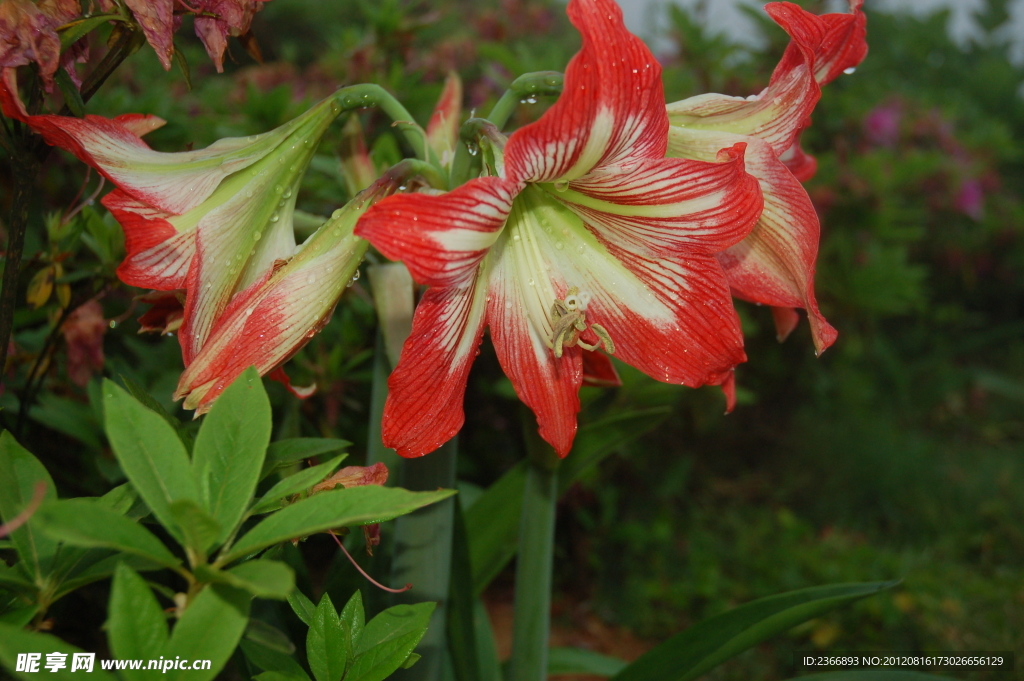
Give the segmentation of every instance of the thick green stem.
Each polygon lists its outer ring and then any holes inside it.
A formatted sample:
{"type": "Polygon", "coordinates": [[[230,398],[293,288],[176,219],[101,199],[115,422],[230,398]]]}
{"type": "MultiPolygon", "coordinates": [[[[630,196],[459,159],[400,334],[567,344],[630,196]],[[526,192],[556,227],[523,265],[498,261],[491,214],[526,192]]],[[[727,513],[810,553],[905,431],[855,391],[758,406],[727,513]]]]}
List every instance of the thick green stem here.
{"type": "MultiPolygon", "coordinates": [[[[394,676],[395,681],[440,681],[447,651],[446,623],[451,567],[454,514],[454,501],[450,498],[395,519],[394,551],[392,563],[392,581],[393,585],[412,584],[412,589],[396,596],[399,603],[437,602],[429,627],[416,651],[424,657],[415,666],[394,676]]],[[[436,451],[424,457],[403,461],[399,480],[402,487],[416,492],[455,487],[458,442],[457,436],[436,451]]]]}
{"type": "Polygon", "coordinates": [[[516,106],[539,96],[556,96],[561,94],[564,77],[560,72],[547,71],[549,72],[536,72],[525,74],[515,79],[486,118],[496,125],[499,130],[504,128],[516,106]]]}
{"type": "Polygon", "coordinates": [[[438,157],[429,144],[424,130],[416,122],[404,106],[388,92],[376,84],[361,84],[339,89],[334,96],[341,108],[337,112],[377,106],[393,120],[393,124],[402,134],[418,158],[427,162],[439,172],[443,173],[438,157]]]}
{"type": "Polygon", "coordinates": [[[529,457],[520,524],[514,603],[515,607],[512,655],[508,681],[540,681],[547,678],[551,593],[556,507],[558,496],[557,475],[559,460],[556,454],[538,435],[532,415],[524,414],[524,429],[529,457]]]}

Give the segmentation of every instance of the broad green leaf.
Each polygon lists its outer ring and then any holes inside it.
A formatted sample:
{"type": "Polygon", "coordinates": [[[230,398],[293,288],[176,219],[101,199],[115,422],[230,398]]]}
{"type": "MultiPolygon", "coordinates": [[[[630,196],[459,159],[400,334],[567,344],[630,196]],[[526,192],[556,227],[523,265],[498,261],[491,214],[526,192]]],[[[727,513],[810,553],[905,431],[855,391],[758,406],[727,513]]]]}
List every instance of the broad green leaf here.
{"type": "Polygon", "coordinates": [[[288,496],[304,491],[321,481],[331,474],[340,462],[347,455],[342,455],[332,459],[328,462],[304,469],[279,481],[258,500],[252,510],[252,514],[261,514],[274,510],[281,505],[281,500],[288,496]]]}
{"type": "Polygon", "coordinates": [[[80,670],[71,673],[73,654],[84,652],[80,649],[66,643],[56,636],[24,630],[6,623],[0,623],[0,666],[4,667],[13,677],[27,681],[38,681],[40,677],[55,681],[78,681],[84,677],[92,681],[117,681],[116,677],[102,670],[98,660],[94,663],[93,672],[86,674],[80,670]],[[17,655],[25,652],[38,652],[43,654],[39,664],[39,672],[16,672],[17,655]],[[46,653],[58,652],[67,654],[66,667],[55,672],[51,672],[45,668],[46,653]]]}
{"type": "Polygon", "coordinates": [[[198,556],[201,562],[205,561],[208,551],[217,541],[222,529],[220,523],[213,517],[196,501],[189,499],[182,499],[171,503],[169,509],[184,539],[184,545],[189,548],[198,556]]]}
{"type": "Polygon", "coordinates": [[[611,677],[621,671],[629,664],[621,659],[600,654],[586,649],[557,647],[549,649],[548,658],[548,675],[583,674],[611,677]]]}
{"type": "MultiPolygon", "coordinates": [[[[482,495],[466,512],[465,518],[473,570],[473,586],[478,596],[515,555],[526,474],[526,461],[522,461],[507,472],[482,495]]],[[[665,419],[668,411],[665,407],[617,414],[585,426],[579,430],[572,452],[561,464],[558,478],[560,494],[566,490],[584,470],[593,465],[625,443],[652,429],[665,419]]]]}
{"type": "MultiPolygon", "coordinates": [[[[244,655],[254,666],[267,672],[273,672],[281,675],[286,678],[304,681],[308,681],[309,677],[299,664],[293,657],[243,638],[240,645],[244,655]]],[[[262,674],[254,677],[258,679],[270,678],[262,674]]]]}
{"type": "Polygon", "coordinates": [[[262,620],[251,618],[250,619],[243,637],[243,642],[247,641],[258,644],[264,649],[274,651],[289,657],[296,651],[296,647],[286,633],[262,620]]]}
{"type": "MultiPolygon", "coordinates": [[[[113,657],[117,659],[155,659],[162,655],[168,640],[167,617],[145,580],[129,567],[122,564],[117,567],[112,584],[106,628],[108,640],[113,657]]],[[[127,679],[145,679],[153,675],[149,671],[124,669],[121,674],[127,679]]]]}
{"type": "Polygon", "coordinates": [[[37,514],[41,529],[52,538],[77,546],[113,549],[140,556],[160,565],[175,568],[181,563],[155,536],[142,526],[116,513],[94,499],[80,498],[45,503],[39,510],[37,514]]]}
{"type": "Polygon", "coordinates": [[[175,626],[166,648],[165,657],[170,658],[177,656],[187,659],[203,659],[212,661],[210,670],[172,670],[164,676],[170,681],[211,681],[222,669],[236,648],[248,623],[251,595],[243,590],[228,586],[215,584],[204,588],[189,605],[175,626]]]}
{"type": "Polygon", "coordinates": [[[348,639],[350,643],[350,651],[354,653],[357,643],[360,638],[365,625],[365,613],[361,593],[358,589],[350,598],[340,614],[340,619],[342,627],[348,632],[348,639]]]}
{"type": "Polygon", "coordinates": [[[954,677],[940,676],[914,671],[892,670],[857,670],[853,671],[844,671],[828,672],[797,677],[790,681],[954,681],[954,677]]]}
{"type": "Polygon", "coordinates": [[[240,539],[227,554],[218,559],[218,563],[224,564],[278,543],[343,526],[352,526],[380,522],[412,511],[450,496],[455,492],[448,490],[429,492],[411,492],[398,488],[389,488],[372,485],[347,489],[336,489],[311,496],[270,515],[240,539]]]}
{"type": "Polygon", "coordinates": [[[285,600],[294,589],[294,573],[290,567],[280,561],[260,559],[247,561],[225,571],[205,565],[197,566],[195,573],[197,578],[203,581],[227,584],[242,589],[257,597],[285,600]]]}
{"type": "Polygon", "coordinates": [[[170,413],[148,392],[139,384],[122,374],[120,378],[128,392],[131,395],[143,405],[164,419],[175,431],[188,452],[191,452],[194,446],[194,439],[191,432],[180,420],[170,413]]]}
{"type": "Polygon", "coordinates": [[[266,455],[260,475],[261,481],[279,468],[290,465],[302,460],[336,452],[347,448],[351,443],[347,441],[338,439],[304,438],[293,438],[272,442],[267,449],[266,455]]]}
{"type": "Polygon", "coordinates": [[[348,661],[348,649],[347,632],[342,628],[339,616],[326,592],[318,604],[307,634],[306,647],[307,660],[316,681],[340,681],[345,672],[348,661]]]}
{"type": "Polygon", "coordinates": [[[138,500],[138,494],[130,483],[124,483],[112,489],[101,497],[97,498],[99,502],[121,515],[127,514],[133,507],[138,500]]]}
{"type": "Polygon", "coordinates": [[[356,656],[346,676],[346,681],[382,681],[404,664],[426,632],[435,604],[429,602],[410,605],[394,606],[380,613],[366,624],[356,648],[356,656]]]}
{"type": "Polygon", "coordinates": [[[37,587],[30,581],[15,567],[9,567],[2,561],[0,561],[0,587],[6,588],[20,592],[27,593],[34,593],[37,587]]]}
{"type": "Polygon", "coordinates": [[[316,606],[300,591],[297,589],[287,596],[287,600],[292,609],[302,622],[310,627],[315,614],[316,606]]]}
{"type": "Polygon", "coordinates": [[[24,627],[28,625],[39,611],[39,605],[31,605],[7,611],[0,615],[0,623],[5,623],[17,627],[24,627]]]}
{"type": "Polygon", "coordinates": [[[260,377],[256,370],[250,367],[229,386],[217,400],[205,418],[195,442],[192,465],[203,505],[222,527],[218,541],[224,541],[240,521],[254,494],[270,437],[272,422],[271,408],[260,377]]]}
{"type": "Polygon", "coordinates": [[[897,582],[868,583],[828,585],[794,591],[757,600],[703,621],[672,637],[631,664],[614,677],[614,681],[644,681],[651,679],[670,681],[688,681],[704,674],[709,670],[745,650],[773,636],[838,607],[890,588],[897,582]]]}
{"type": "Polygon", "coordinates": [[[184,539],[170,510],[170,503],[184,499],[199,501],[199,494],[186,451],[174,430],[162,417],[144,406],[110,380],[103,381],[105,419],[107,435],[121,468],[157,519],[179,542],[184,539]]]}
{"type": "MultiPolygon", "coordinates": [[[[57,495],[52,479],[43,465],[29,452],[19,444],[9,432],[3,431],[0,435],[0,518],[5,522],[10,522],[29,505],[34,497],[37,483],[42,482],[45,486],[44,500],[56,499],[57,495]]],[[[47,574],[58,543],[49,537],[40,535],[36,527],[38,521],[33,517],[9,535],[20,557],[37,578],[47,574]]]]}
{"type": "MultiPolygon", "coordinates": [[[[163,569],[163,566],[137,555],[131,555],[103,549],[89,549],[90,552],[105,553],[106,557],[99,560],[78,571],[77,569],[64,579],[60,583],[54,594],[54,599],[59,598],[88,584],[108,578],[114,574],[118,565],[122,563],[137,571],[149,571],[163,569]]],[[[62,554],[68,549],[67,544],[62,549],[62,554]]]]}
{"type": "Polygon", "coordinates": [[[304,671],[302,676],[276,671],[267,671],[253,677],[256,681],[308,681],[308,675],[306,675],[304,671]]]}

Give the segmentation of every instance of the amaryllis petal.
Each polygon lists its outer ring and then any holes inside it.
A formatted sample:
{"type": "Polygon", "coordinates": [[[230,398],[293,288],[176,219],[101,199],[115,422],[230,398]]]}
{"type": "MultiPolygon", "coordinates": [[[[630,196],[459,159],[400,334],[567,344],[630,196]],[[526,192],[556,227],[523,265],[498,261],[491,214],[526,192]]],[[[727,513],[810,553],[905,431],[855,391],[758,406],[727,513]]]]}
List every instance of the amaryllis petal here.
{"type": "MultiPolygon", "coordinates": [[[[392,436],[386,442],[408,457],[427,453],[456,432],[462,421],[461,399],[470,362],[483,327],[489,327],[497,356],[521,400],[535,412],[541,436],[563,457],[571,450],[587,352],[592,366],[599,349],[635,365],[660,380],[689,385],[723,384],[735,364],[744,360],[742,337],[724,272],[714,254],[746,237],[760,213],[759,185],[743,169],[741,144],[711,162],[664,159],[668,130],[657,63],[643,44],[624,29],[619,9],[609,0],[571,0],[568,13],[583,35],[584,46],[567,71],[563,96],[538,122],[512,133],[492,172],[446,194],[391,197],[369,211],[357,230],[389,257],[402,258],[416,280],[432,286],[415,314],[414,326],[429,343],[408,341],[389,384],[393,395],[384,411],[392,436]],[[487,301],[482,319],[474,314],[480,299],[487,301]],[[441,396],[428,403],[430,389],[441,396]]],[[[607,358],[595,361],[608,382],[615,380],[612,366],[607,358]]]]}
{"type": "Polygon", "coordinates": [[[105,195],[101,202],[122,226],[126,241],[126,257],[118,268],[118,277],[129,285],[160,290],[184,289],[186,285],[186,279],[195,251],[195,239],[192,231],[178,231],[171,221],[175,216],[133,198],[118,188],[105,195]]]}
{"type": "Polygon", "coordinates": [[[569,18],[581,33],[584,45],[567,66],[563,94],[538,121],[521,129],[510,139],[505,151],[505,160],[508,176],[536,182],[577,179],[594,169],[664,156],[667,121],[664,105],[660,66],[643,42],[625,29],[620,8],[611,0],[569,3],[569,18]]]}
{"type": "Polygon", "coordinates": [[[674,127],[699,130],[714,130],[758,137],[770,143],[778,156],[785,153],[796,141],[798,135],[809,123],[809,116],[820,96],[820,86],[861,61],[866,53],[865,22],[860,0],[851,0],[851,14],[815,15],[787,2],[768,3],[765,10],[791,36],[791,42],[773,73],[768,87],[759,94],[746,98],[712,94],[701,95],[668,105],[669,118],[674,127]]]}
{"type": "Polygon", "coordinates": [[[835,341],[836,333],[819,312],[814,293],[813,282],[820,229],[817,214],[804,188],[780,160],[769,145],[758,138],[673,127],[669,137],[669,153],[690,158],[707,158],[719,148],[742,139],[748,140],[746,169],[761,185],[764,209],[755,227],[743,241],[717,254],[736,296],[749,301],[780,307],[799,307],[807,310],[816,348],[819,354],[835,341]]]}
{"type": "Polygon", "coordinates": [[[599,351],[592,351],[582,350],[582,368],[583,376],[582,385],[589,387],[614,387],[621,386],[622,382],[614,365],[608,356],[599,351]]]}
{"type": "Polygon", "coordinates": [[[462,405],[469,370],[477,353],[483,330],[486,301],[486,287],[474,284],[464,287],[431,288],[427,290],[416,309],[411,333],[405,344],[402,357],[416,355],[417,362],[400,361],[389,379],[389,390],[382,427],[383,442],[404,457],[417,457],[432,451],[455,435],[462,427],[464,420],[462,405]]]}
{"type": "Polygon", "coordinates": [[[463,93],[462,82],[457,73],[451,72],[446,78],[443,89],[426,129],[428,143],[438,157],[443,166],[449,166],[454,158],[459,132],[463,93]]]}
{"type": "Polygon", "coordinates": [[[60,62],[61,43],[55,28],[77,16],[80,11],[77,0],[63,0],[41,4],[34,3],[30,0],[4,0],[0,6],[0,66],[5,72],[35,62],[39,67],[39,73],[47,89],[52,88],[52,79],[60,62]]]}
{"type": "MultiPolygon", "coordinates": [[[[249,366],[255,366],[262,376],[287,360],[325,324],[356,269],[368,244],[352,234],[356,220],[366,208],[362,203],[354,202],[339,211],[310,238],[293,258],[267,270],[264,276],[236,295],[216,318],[206,337],[179,380],[175,399],[185,398],[185,408],[197,410],[197,414],[207,411],[222,391],[249,366]]],[[[368,192],[361,197],[367,204],[377,196],[368,192]]]]}
{"type": "Polygon", "coordinates": [[[705,253],[719,252],[736,243],[746,236],[761,207],[761,198],[756,181],[744,171],[744,143],[718,152],[719,162],[696,161],[673,158],[656,160],[611,172],[595,172],[569,184],[568,189],[560,192],[556,189],[553,195],[583,217],[603,239],[625,249],[654,258],[660,257],[665,252],[686,253],[693,250],[705,253]]]}
{"type": "Polygon", "coordinates": [[[254,15],[262,8],[263,0],[192,0],[190,7],[198,11],[194,21],[195,32],[202,42],[217,71],[223,73],[223,56],[227,46],[228,35],[239,36],[248,32],[254,15]]]}
{"type": "Polygon", "coordinates": [[[356,234],[370,240],[383,254],[392,259],[405,261],[414,279],[419,283],[431,286],[467,286],[476,275],[476,268],[496,238],[507,217],[518,187],[513,183],[497,177],[484,177],[470,181],[450,192],[440,195],[396,195],[369,210],[358,225],[356,234]]]}
{"type": "Polygon", "coordinates": [[[514,257],[502,257],[499,250],[488,305],[488,316],[493,344],[500,364],[512,383],[518,396],[536,415],[540,434],[562,458],[569,453],[577,428],[576,416],[580,408],[578,392],[583,380],[581,347],[570,348],[560,357],[555,357],[548,345],[549,340],[528,313],[531,303],[526,300],[536,297],[537,284],[531,284],[516,276],[516,270],[523,266],[514,257]]]}

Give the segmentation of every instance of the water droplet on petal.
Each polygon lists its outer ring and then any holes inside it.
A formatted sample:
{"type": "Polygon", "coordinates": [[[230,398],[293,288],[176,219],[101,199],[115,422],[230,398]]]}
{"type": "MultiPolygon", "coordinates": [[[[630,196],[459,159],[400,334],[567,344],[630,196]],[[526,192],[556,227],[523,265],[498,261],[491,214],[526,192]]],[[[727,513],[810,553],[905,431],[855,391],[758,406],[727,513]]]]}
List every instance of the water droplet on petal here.
{"type": "Polygon", "coordinates": [[[245,311],[246,316],[249,316],[253,314],[254,310],[254,308],[247,308],[245,311]]]}
{"type": "Polygon", "coordinates": [[[310,274],[307,278],[307,280],[306,280],[308,284],[314,284],[316,280],[316,278],[315,274],[310,274]]]}
{"type": "Polygon", "coordinates": [[[258,241],[261,239],[262,235],[263,234],[259,231],[255,231],[257,232],[254,232],[253,237],[254,241],[258,241]]]}
{"type": "Polygon", "coordinates": [[[856,67],[849,67],[843,70],[844,75],[845,74],[850,75],[856,72],[856,67]]]}
{"type": "Polygon", "coordinates": [[[279,221],[280,217],[278,213],[276,212],[270,216],[269,220],[271,223],[275,223],[279,221]]]}
{"type": "Polygon", "coordinates": [[[564,244],[560,241],[557,241],[555,245],[556,249],[561,250],[564,248],[564,244]]]}
{"type": "Polygon", "coordinates": [[[289,199],[292,195],[292,191],[293,190],[289,189],[285,191],[283,195],[283,199],[289,199]]]}
{"type": "Polygon", "coordinates": [[[332,213],[331,218],[333,219],[337,219],[341,217],[343,213],[343,209],[337,209],[332,213]]]}
{"type": "Polygon", "coordinates": [[[569,186],[569,180],[558,180],[554,182],[554,187],[557,191],[562,192],[566,191],[569,186]]]}

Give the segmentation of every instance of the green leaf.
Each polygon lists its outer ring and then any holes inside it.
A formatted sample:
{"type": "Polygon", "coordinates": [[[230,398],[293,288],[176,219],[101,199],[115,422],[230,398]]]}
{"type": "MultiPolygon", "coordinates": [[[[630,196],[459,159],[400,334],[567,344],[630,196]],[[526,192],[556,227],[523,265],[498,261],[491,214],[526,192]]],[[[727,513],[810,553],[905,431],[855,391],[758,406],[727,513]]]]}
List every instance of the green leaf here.
{"type": "Polygon", "coordinates": [[[175,431],[188,452],[192,451],[194,444],[194,440],[191,432],[180,420],[170,413],[147,391],[143,387],[121,373],[120,379],[129,393],[143,405],[164,419],[175,431]]]}
{"type": "Polygon", "coordinates": [[[359,639],[365,626],[365,613],[361,593],[358,589],[350,598],[340,614],[340,620],[343,629],[348,632],[348,639],[350,643],[350,651],[354,652],[359,639]]]}
{"type": "Polygon", "coordinates": [[[855,671],[844,671],[828,672],[797,677],[790,681],[954,681],[952,677],[934,675],[913,671],[891,670],[859,670],[855,671]]]}
{"type": "MultiPolygon", "coordinates": [[[[476,595],[481,594],[486,587],[515,555],[527,469],[526,461],[522,461],[507,472],[482,495],[466,512],[465,518],[473,572],[473,584],[476,595]]],[[[561,464],[558,479],[560,495],[566,490],[582,472],[625,443],[652,429],[667,417],[668,408],[654,408],[619,414],[587,425],[581,428],[570,456],[561,464]]]]}
{"type": "Polygon", "coordinates": [[[47,502],[38,510],[37,517],[43,531],[51,537],[77,546],[113,549],[140,556],[165,567],[175,568],[181,563],[155,536],[142,526],[116,513],[94,499],[80,498],[60,501],[47,502]]]}
{"type": "MultiPolygon", "coordinates": [[[[259,619],[250,618],[243,639],[243,643],[247,641],[260,645],[263,649],[279,653],[285,656],[291,656],[296,650],[296,646],[283,631],[259,619]]],[[[265,669],[275,669],[273,666],[265,669]]]]}
{"type": "Polygon", "coordinates": [[[266,671],[254,677],[257,681],[308,681],[308,674],[307,676],[303,670],[302,676],[276,671],[266,671]]]}
{"type": "Polygon", "coordinates": [[[233,653],[247,626],[251,601],[251,595],[243,590],[224,585],[215,584],[204,588],[189,605],[175,626],[166,649],[165,657],[172,658],[179,656],[186,659],[202,659],[211,661],[211,668],[207,670],[171,670],[165,677],[171,681],[178,679],[185,681],[210,681],[219,673],[233,653]]]}
{"type": "MultiPolygon", "coordinates": [[[[19,444],[9,432],[4,431],[0,436],[0,518],[5,522],[10,522],[30,504],[35,493],[37,482],[45,484],[45,499],[56,499],[57,495],[52,479],[43,465],[29,452],[19,444]]],[[[46,574],[57,548],[57,542],[46,536],[41,536],[36,527],[38,520],[33,516],[23,525],[11,533],[10,538],[14,544],[19,556],[37,578],[46,574]]]]}
{"type": "Polygon", "coordinates": [[[172,516],[175,520],[180,531],[184,538],[184,545],[189,548],[198,556],[200,562],[205,561],[208,551],[216,542],[222,531],[221,525],[196,501],[189,499],[182,499],[171,503],[169,508],[172,516]]]}
{"type": "Polygon", "coordinates": [[[286,477],[278,482],[257,501],[251,512],[256,515],[274,510],[282,504],[278,503],[286,497],[307,490],[330,475],[346,455],[340,455],[325,463],[305,469],[286,477]]]}
{"type": "Polygon", "coordinates": [[[431,492],[412,492],[402,489],[371,485],[346,489],[336,489],[311,496],[270,515],[240,539],[227,554],[218,559],[218,563],[227,563],[278,543],[343,526],[351,526],[381,522],[451,496],[454,492],[450,490],[431,492]]]}
{"type": "Polygon", "coordinates": [[[448,645],[456,680],[461,681],[478,681],[481,671],[476,639],[476,629],[474,619],[474,598],[472,573],[463,512],[459,494],[455,499],[453,519],[451,571],[446,624],[448,637],[448,645]]]}
{"type": "MultiPolygon", "coordinates": [[[[0,666],[5,667],[16,678],[28,681],[36,681],[42,676],[51,681],[76,681],[83,677],[83,671],[71,672],[73,654],[84,652],[77,648],[52,635],[27,631],[9,624],[0,623],[0,666]],[[36,652],[43,653],[37,672],[16,672],[17,655],[25,652],[36,652]],[[44,667],[46,660],[45,653],[59,652],[67,654],[66,667],[56,672],[51,672],[44,667]]],[[[117,681],[116,677],[102,670],[97,660],[91,673],[84,676],[91,681],[117,681]]]]}
{"type": "Polygon", "coordinates": [[[347,441],[338,439],[304,438],[293,438],[275,441],[269,445],[260,475],[261,480],[265,478],[278,469],[312,457],[333,453],[348,447],[351,443],[347,441]]]}
{"type": "MultiPolygon", "coordinates": [[[[254,666],[267,672],[275,672],[286,678],[304,681],[309,681],[309,677],[296,660],[291,656],[243,638],[240,645],[244,655],[254,666]]],[[[258,679],[269,678],[262,674],[254,677],[258,679]]]]}
{"type": "Polygon", "coordinates": [[[635,661],[614,677],[614,681],[638,681],[652,679],[668,681],[688,681],[704,674],[709,670],[743,651],[773,636],[838,607],[890,588],[897,582],[868,583],[828,585],[794,591],[757,600],[701,622],[669,639],[635,661]]]}
{"type": "Polygon", "coordinates": [[[285,600],[295,587],[293,570],[287,564],[274,560],[261,559],[248,561],[225,571],[219,570],[204,564],[196,567],[195,574],[199,580],[227,584],[244,590],[257,597],[285,600]]]}
{"type": "Polygon", "coordinates": [[[195,442],[192,466],[199,488],[200,498],[205,507],[221,526],[220,542],[224,541],[241,520],[253,497],[270,438],[272,419],[270,404],[257,371],[251,366],[229,386],[217,400],[205,418],[195,442]]]}
{"type": "Polygon", "coordinates": [[[64,26],[59,32],[62,52],[67,49],[81,38],[94,30],[110,21],[123,21],[123,19],[119,14],[113,13],[108,13],[90,16],[92,17],[76,20],[64,26]]]}
{"type": "Polygon", "coordinates": [[[419,661],[423,657],[419,654],[415,653],[410,653],[406,660],[402,664],[400,668],[403,669],[409,669],[419,661]]]}
{"type": "Polygon", "coordinates": [[[16,564],[15,567],[9,567],[0,559],[0,587],[7,588],[18,592],[35,594],[37,590],[37,586],[27,579],[25,577],[19,567],[27,570],[23,561],[16,564]]]}
{"type": "Polygon", "coordinates": [[[54,80],[58,86],[64,99],[65,104],[74,116],[81,118],[85,116],[85,105],[78,89],[64,68],[59,68],[54,75],[54,80]]]}
{"type": "Polygon", "coordinates": [[[590,650],[575,648],[556,647],[549,650],[548,659],[548,675],[585,674],[609,677],[618,673],[624,669],[628,663],[620,659],[600,654],[590,650]]]}
{"type": "Polygon", "coordinates": [[[339,616],[330,599],[329,595],[325,593],[318,604],[307,635],[306,646],[307,659],[311,670],[317,681],[340,681],[345,672],[350,646],[347,633],[342,627],[339,616]]]}
{"type": "Polygon", "coordinates": [[[190,92],[193,88],[191,78],[191,71],[185,55],[178,47],[177,45],[174,45],[174,58],[180,69],[187,88],[190,92]]]}
{"type": "Polygon", "coordinates": [[[117,459],[126,475],[159,522],[181,543],[184,538],[170,509],[171,502],[184,499],[199,501],[199,494],[186,451],[174,430],[162,417],[148,409],[111,381],[104,380],[103,385],[106,431],[117,459]]]}
{"type": "Polygon", "coordinates": [[[356,656],[346,676],[346,681],[382,681],[403,665],[426,632],[435,604],[429,602],[420,604],[394,606],[382,612],[367,623],[356,647],[356,656]]]}
{"type": "MultiPolygon", "coordinates": [[[[168,628],[166,615],[145,580],[137,572],[121,563],[117,568],[113,580],[108,610],[109,615],[106,627],[108,639],[113,657],[119,659],[155,659],[162,655],[168,640],[168,628]]],[[[124,669],[121,674],[127,679],[145,679],[151,675],[149,671],[124,669]]]]}
{"type": "Polygon", "coordinates": [[[39,606],[35,604],[7,611],[0,615],[0,623],[5,623],[17,627],[24,627],[28,625],[39,611],[39,606]]]}
{"type": "Polygon", "coordinates": [[[300,591],[297,589],[287,596],[287,600],[292,609],[302,622],[308,626],[311,626],[316,608],[311,601],[300,591]]]}

